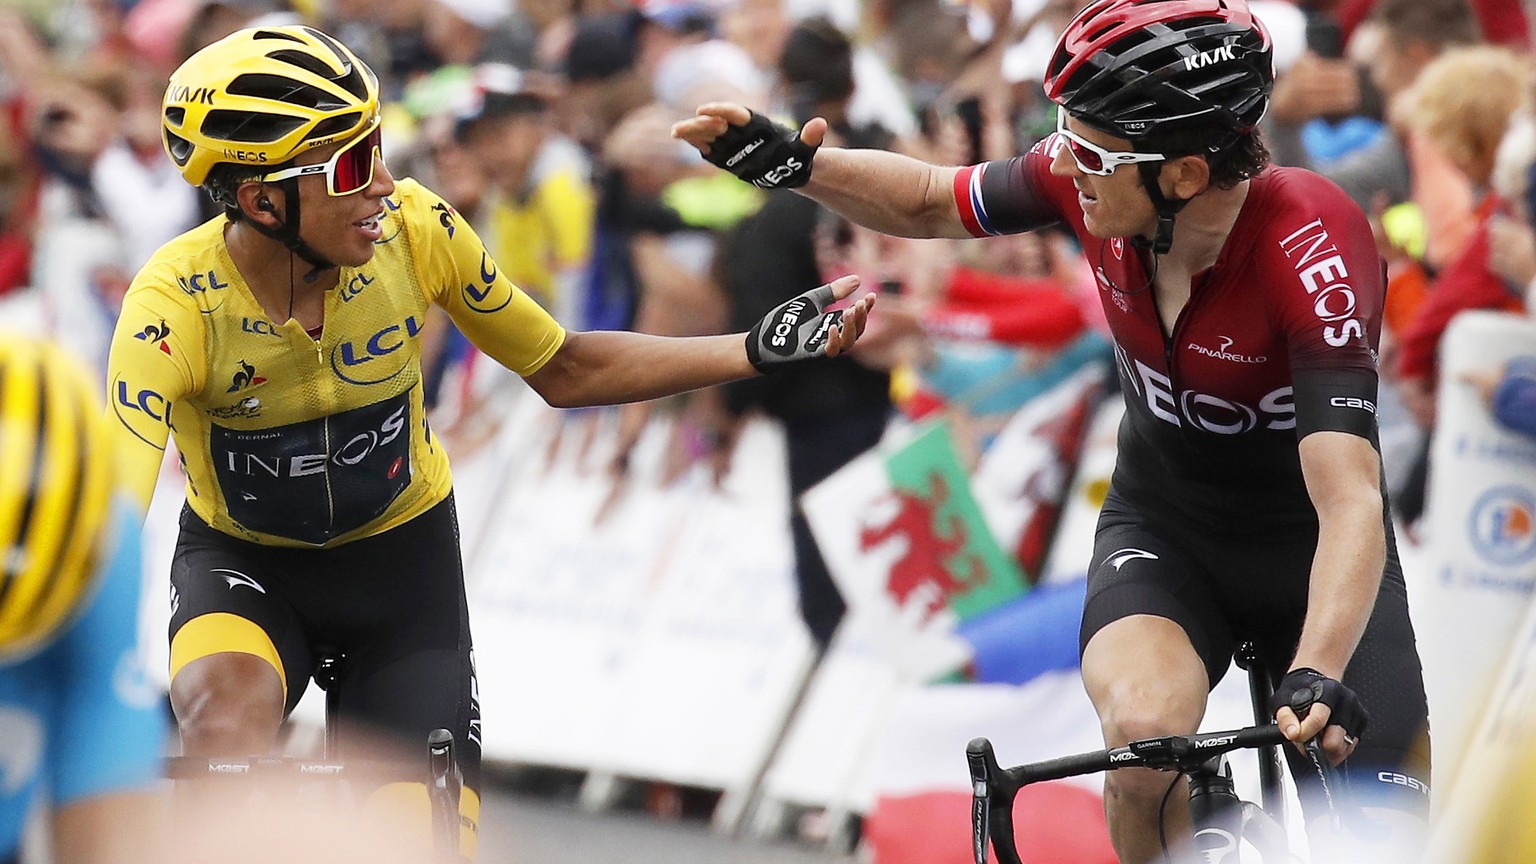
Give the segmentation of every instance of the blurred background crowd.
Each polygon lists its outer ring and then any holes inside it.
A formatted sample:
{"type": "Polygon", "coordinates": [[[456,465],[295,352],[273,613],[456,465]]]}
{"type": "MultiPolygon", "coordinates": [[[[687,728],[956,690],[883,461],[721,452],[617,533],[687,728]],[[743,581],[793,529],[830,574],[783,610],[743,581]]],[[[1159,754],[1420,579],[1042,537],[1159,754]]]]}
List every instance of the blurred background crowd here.
{"type": "MultiPolygon", "coordinates": [[[[979,242],[895,239],[852,226],[800,195],[763,193],[710,166],[668,131],[705,101],[736,101],[796,124],[822,115],[839,146],[891,149],[949,165],[1020,155],[1055,126],[1039,83],[1055,37],[1082,4],[1076,0],[176,0],[0,0],[0,303],[103,368],[109,335],[126,287],[157,246],[218,213],[205,194],[185,184],[161,149],[158,110],[168,73],[195,50],[243,26],[307,21],[343,39],[382,77],[385,156],[394,175],[420,178],[472,222],[500,267],[570,329],[617,328],[680,336],[742,330],[789,296],[851,271],[883,298],[855,354],[800,371],[616,412],[621,438],[634,444],[654,411],[670,413],[666,463],[675,476],[701,465],[723,472],[746,417],[768,415],[785,429],[789,490],[797,496],[879,441],[894,417],[917,420],[944,412],[959,425],[962,456],[972,462],[1023,404],[1112,354],[1091,269],[1069,233],[1052,230],[979,242]]],[[[1438,386],[1472,386],[1499,423],[1536,437],[1536,336],[1525,356],[1445,384],[1439,376],[1439,338],[1456,315],[1473,308],[1524,317],[1536,275],[1536,106],[1527,0],[1250,0],[1273,34],[1278,79],[1264,137],[1278,163],[1312,168],[1338,182],[1370,217],[1389,270],[1388,303],[1380,357],[1383,456],[1395,508],[1409,542],[1419,539],[1438,386]]],[[[487,439],[483,364],[443,315],[427,327],[434,426],[461,449],[487,439]]],[[[845,609],[802,514],[791,512],[802,617],[819,648],[826,649],[845,609]]],[[[625,483],[626,447],[607,471],[617,497],[625,483]]]]}

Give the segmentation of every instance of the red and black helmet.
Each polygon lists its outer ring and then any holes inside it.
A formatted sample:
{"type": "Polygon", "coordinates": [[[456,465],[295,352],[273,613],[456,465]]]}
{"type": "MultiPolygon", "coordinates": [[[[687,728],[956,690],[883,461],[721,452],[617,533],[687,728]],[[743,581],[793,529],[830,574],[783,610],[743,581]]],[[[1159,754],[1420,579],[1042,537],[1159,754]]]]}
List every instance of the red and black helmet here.
{"type": "Polygon", "coordinates": [[[1133,141],[1185,126],[1212,125],[1239,134],[1253,129],[1266,112],[1274,78],[1272,45],[1269,33],[1244,0],[1096,0],[1074,16],[1057,42],[1044,82],[1046,95],[1080,120],[1107,133],[1133,141]]]}

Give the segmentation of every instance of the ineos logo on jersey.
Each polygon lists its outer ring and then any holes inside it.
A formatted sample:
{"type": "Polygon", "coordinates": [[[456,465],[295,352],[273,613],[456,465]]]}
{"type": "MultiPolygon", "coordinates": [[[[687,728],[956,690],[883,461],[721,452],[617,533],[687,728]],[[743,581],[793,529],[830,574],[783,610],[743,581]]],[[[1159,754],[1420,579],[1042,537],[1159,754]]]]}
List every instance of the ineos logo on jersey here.
{"type": "Polygon", "coordinates": [[[1294,267],[1307,293],[1313,298],[1315,315],[1324,323],[1323,334],[1325,343],[1333,347],[1343,347],[1353,338],[1364,337],[1364,324],[1355,316],[1359,302],[1352,285],[1348,281],[1350,274],[1335,244],[1329,243],[1330,238],[1319,217],[1308,223],[1281,240],[1279,244],[1286,257],[1294,260],[1294,267]]]}
{"type": "Polygon", "coordinates": [[[293,478],[325,473],[328,463],[340,466],[353,466],[363,461],[379,447],[393,441],[403,431],[405,406],[401,406],[386,418],[378,430],[368,430],[355,434],[331,452],[285,454],[281,456],[266,456],[254,453],[231,450],[225,453],[225,466],[232,474],[251,476],[262,474],[277,478],[293,478]]]}
{"type": "Polygon", "coordinates": [[[1218,62],[1235,60],[1233,46],[1227,45],[1208,50],[1198,52],[1182,58],[1187,72],[1200,69],[1218,62]]]}
{"type": "Polygon", "coordinates": [[[283,426],[241,430],[212,424],[208,435],[209,457],[229,518],[243,530],[319,544],[356,529],[383,515],[411,483],[412,389],[373,404],[283,426]]]}
{"type": "Polygon", "coordinates": [[[1271,391],[1262,397],[1256,407],[1186,389],[1175,396],[1171,381],[1167,376],[1128,356],[1117,346],[1116,355],[1134,394],[1142,399],[1152,416],[1176,426],[1183,426],[1186,422],[1202,431],[1224,435],[1240,434],[1261,428],[1272,431],[1294,430],[1296,421],[1292,387],[1288,385],[1271,391]]]}

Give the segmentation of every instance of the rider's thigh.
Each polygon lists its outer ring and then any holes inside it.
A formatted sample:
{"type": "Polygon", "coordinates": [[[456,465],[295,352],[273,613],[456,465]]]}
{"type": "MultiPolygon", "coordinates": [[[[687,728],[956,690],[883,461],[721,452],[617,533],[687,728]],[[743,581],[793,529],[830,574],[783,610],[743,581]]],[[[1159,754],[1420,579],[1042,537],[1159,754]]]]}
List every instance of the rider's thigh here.
{"type": "Polygon", "coordinates": [[[1083,652],[1081,668],[1086,690],[1098,713],[1107,745],[1115,746],[1140,738],[1174,734],[1188,734],[1197,730],[1206,706],[1208,678],[1205,664],[1181,626],[1168,618],[1143,614],[1119,618],[1100,628],[1090,639],[1083,652]]]}

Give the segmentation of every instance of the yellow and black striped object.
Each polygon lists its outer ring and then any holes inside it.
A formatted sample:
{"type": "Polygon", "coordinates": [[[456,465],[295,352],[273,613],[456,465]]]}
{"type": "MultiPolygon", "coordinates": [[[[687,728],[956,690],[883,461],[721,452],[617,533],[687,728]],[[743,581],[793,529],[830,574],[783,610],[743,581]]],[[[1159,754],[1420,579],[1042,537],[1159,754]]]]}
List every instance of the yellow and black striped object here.
{"type": "Polygon", "coordinates": [[[7,333],[0,336],[0,662],[14,660],[45,645],[89,598],[95,586],[97,549],[108,522],[115,480],[111,444],[97,384],[82,365],[56,344],[7,333]]]}

